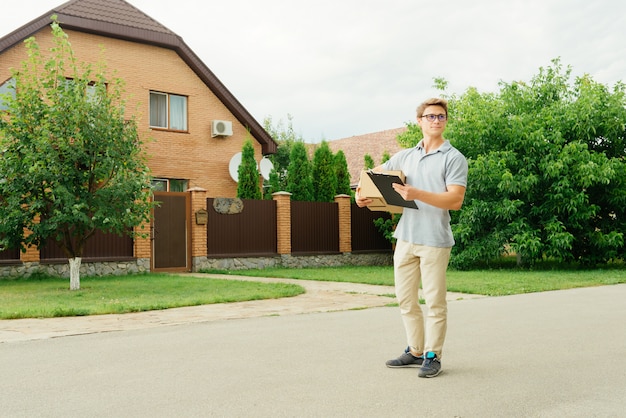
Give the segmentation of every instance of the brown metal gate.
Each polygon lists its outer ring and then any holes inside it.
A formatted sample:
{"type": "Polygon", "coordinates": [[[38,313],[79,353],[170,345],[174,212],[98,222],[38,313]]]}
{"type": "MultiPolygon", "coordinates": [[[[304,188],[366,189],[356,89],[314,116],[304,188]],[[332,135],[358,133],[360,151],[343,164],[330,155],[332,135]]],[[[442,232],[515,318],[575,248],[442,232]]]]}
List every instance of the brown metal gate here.
{"type": "Polygon", "coordinates": [[[154,209],[152,244],[152,269],[156,271],[191,271],[191,240],[190,209],[191,201],[189,193],[173,192],[154,192],[154,199],[157,205],[154,209]]]}

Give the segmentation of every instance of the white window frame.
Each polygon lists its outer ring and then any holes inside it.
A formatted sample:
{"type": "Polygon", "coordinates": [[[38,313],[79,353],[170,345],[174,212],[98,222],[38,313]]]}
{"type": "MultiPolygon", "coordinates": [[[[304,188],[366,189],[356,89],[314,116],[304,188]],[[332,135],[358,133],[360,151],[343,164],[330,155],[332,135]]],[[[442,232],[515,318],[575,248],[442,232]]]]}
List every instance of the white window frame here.
{"type": "Polygon", "coordinates": [[[150,91],[149,110],[149,124],[150,128],[183,132],[188,132],[188,96],[154,91],[150,91]],[[153,97],[161,96],[165,98],[164,109],[153,109],[153,97]],[[176,99],[180,99],[180,109],[171,104],[179,100],[176,99]]]}

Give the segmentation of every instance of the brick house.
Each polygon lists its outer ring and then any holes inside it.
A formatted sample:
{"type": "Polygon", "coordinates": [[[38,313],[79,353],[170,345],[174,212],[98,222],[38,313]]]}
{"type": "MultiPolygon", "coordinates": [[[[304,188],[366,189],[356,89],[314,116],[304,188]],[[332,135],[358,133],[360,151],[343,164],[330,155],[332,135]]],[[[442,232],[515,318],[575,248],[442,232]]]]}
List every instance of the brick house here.
{"type": "MultiPolygon", "coordinates": [[[[11,82],[11,68],[18,68],[27,55],[23,41],[34,35],[43,52],[47,51],[52,44],[50,17],[57,14],[60,26],[67,33],[78,61],[97,63],[102,59],[100,46],[104,47],[104,59],[108,69],[116,71],[116,76],[124,80],[128,109],[138,109],[138,131],[146,143],[149,167],[160,190],[168,192],[185,192],[193,195],[188,216],[208,197],[235,197],[237,185],[229,173],[229,163],[233,155],[241,151],[245,139],[252,137],[257,161],[266,155],[275,153],[277,145],[263,128],[180,37],[124,0],[70,0],[0,39],[0,92],[6,92],[11,82]]],[[[137,239],[133,244],[133,258],[145,262],[153,257],[152,241],[137,239]]],[[[202,232],[191,229],[188,251],[201,253],[203,248],[191,243],[195,235],[202,241],[202,232]]],[[[40,255],[34,248],[20,256],[22,262],[38,262],[40,255]]],[[[191,221],[188,228],[195,228],[191,221]]]]}

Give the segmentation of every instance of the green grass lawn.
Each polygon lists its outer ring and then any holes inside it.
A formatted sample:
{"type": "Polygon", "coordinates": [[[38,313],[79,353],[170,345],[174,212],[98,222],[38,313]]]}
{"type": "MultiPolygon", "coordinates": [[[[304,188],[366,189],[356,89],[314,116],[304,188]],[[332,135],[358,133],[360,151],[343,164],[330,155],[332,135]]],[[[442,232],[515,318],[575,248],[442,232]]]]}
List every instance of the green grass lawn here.
{"type": "MultiPolygon", "coordinates": [[[[69,291],[69,278],[0,279],[0,319],[57,317],[136,312],[187,306],[288,297],[303,293],[304,289],[298,285],[283,283],[265,283],[197,277],[190,275],[144,274],[139,275],[81,278],[81,290],[69,291]]],[[[448,271],[448,291],[496,296],[626,283],[626,268],[618,268],[587,270],[564,269],[526,270],[512,268],[474,271],[448,271]]],[[[215,273],[264,277],[292,278],[306,280],[350,282],[393,286],[393,267],[367,266],[342,267],[289,269],[285,268],[271,268],[259,270],[225,271],[209,271],[215,273]]]]}
{"type": "Polygon", "coordinates": [[[0,319],[35,318],[124,313],[209,304],[289,297],[304,293],[304,287],[292,284],[250,282],[196,277],[183,275],[147,274],[139,275],[100,277],[86,277],[81,279],[81,290],[69,291],[69,278],[38,278],[7,280],[0,280],[0,319]]]}
{"type": "MultiPolygon", "coordinates": [[[[465,271],[449,270],[447,276],[448,291],[493,296],[518,294],[583,287],[626,283],[626,268],[616,269],[574,270],[570,269],[562,270],[532,270],[508,269],[465,271]]],[[[393,268],[376,266],[351,266],[349,267],[310,268],[295,269],[275,268],[248,270],[238,272],[210,271],[214,273],[237,274],[258,277],[294,278],[298,279],[362,283],[393,286],[393,268]]]]}

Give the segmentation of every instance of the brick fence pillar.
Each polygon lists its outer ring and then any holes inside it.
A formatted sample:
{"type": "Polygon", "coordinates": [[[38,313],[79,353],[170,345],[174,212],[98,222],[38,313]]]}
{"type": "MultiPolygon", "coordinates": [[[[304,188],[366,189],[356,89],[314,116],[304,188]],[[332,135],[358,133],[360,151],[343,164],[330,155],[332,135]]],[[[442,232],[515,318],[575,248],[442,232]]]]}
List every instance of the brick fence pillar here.
{"type": "Polygon", "coordinates": [[[338,205],[339,229],[339,251],[342,253],[348,253],[352,251],[351,242],[352,238],[351,237],[351,196],[344,194],[335,196],[334,200],[338,205]]]}
{"type": "Polygon", "coordinates": [[[152,223],[148,222],[134,228],[137,235],[134,240],[134,257],[138,259],[152,259],[152,254],[151,247],[152,223]]]}
{"type": "Polygon", "coordinates": [[[277,212],[277,250],[278,254],[291,254],[291,193],[285,192],[277,192],[272,194],[273,198],[276,202],[277,212]]]}
{"type": "Polygon", "coordinates": [[[206,257],[208,252],[207,245],[207,223],[197,223],[197,211],[207,211],[207,190],[199,187],[195,187],[188,190],[191,192],[191,252],[192,257],[206,257]]]}

